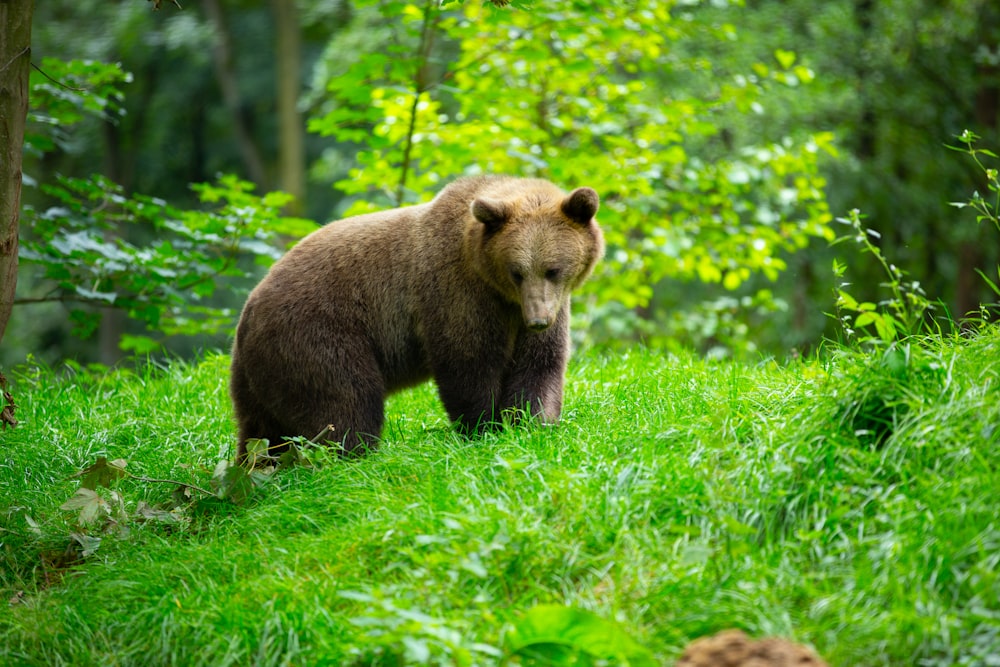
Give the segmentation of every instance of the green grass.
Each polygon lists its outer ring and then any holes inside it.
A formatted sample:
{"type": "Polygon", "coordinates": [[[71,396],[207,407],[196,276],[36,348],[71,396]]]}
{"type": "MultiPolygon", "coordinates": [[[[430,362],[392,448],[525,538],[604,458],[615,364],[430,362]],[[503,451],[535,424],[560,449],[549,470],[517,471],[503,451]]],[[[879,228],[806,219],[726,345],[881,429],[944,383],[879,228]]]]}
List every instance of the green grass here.
{"type": "MultiPolygon", "coordinates": [[[[815,359],[775,363],[712,362],[639,350],[613,356],[581,355],[571,364],[563,422],[557,427],[519,427],[471,441],[453,434],[430,384],[391,399],[383,448],[364,459],[280,471],[245,504],[203,504],[177,527],[135,520],[113,528],[94,554],[65,571],[53,567],[76,527],[74,513],[58,508],[80,486],[73,474],[102,456],[126,459],[133,474],[206,485],[216,461],[232,454],[234,431],[225,385],[227,358],[101,374],[27,369],[12,373],[22,426],[0,434],[0,663],[43,665],[495,664],[506,634],[535,606],[554,603],[591,611],[616,623],[666,665],[694,637],[737,626],[756,636],[779,634],[813,645],[833,665],[997,665],[1000,649],[1000,334],[995,330],[964,341],[932,341],[868,355],[836,348],[815,359]]],[[[165,502],[174,487],[127,479],[114,486],[133,517],[136,504],[165,502]]]]}

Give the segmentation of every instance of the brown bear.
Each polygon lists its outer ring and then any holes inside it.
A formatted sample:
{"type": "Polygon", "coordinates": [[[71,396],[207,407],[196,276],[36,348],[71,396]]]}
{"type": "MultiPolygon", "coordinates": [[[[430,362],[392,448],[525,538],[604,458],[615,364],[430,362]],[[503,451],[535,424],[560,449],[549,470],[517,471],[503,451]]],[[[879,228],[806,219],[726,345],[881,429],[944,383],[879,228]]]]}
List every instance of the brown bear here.
{"type": "Polygon", "coordinates": [[[569,344],[570,293],[586,279],[603,253],[603,236],[595,220],[600,198],[592,188],[577,188],[567,195],[549,181],[496,176],[462,178],[443,189],[432,202],[341,220],[311,233],[279,260],[250,295],[241,315],[233,345],[230,388],[239,427],[238,462],[247,459],[247,438],[267,439],[276,454],[290,436],[313,437],[331,426],[322,440],[340,442],[345,454],[374,448],[383,428],[385,396],[433,377],[448,415],[464,433],[474,433],[499,422],[503,413],[522,410],[551,424],[559,420],[569,344]]]}

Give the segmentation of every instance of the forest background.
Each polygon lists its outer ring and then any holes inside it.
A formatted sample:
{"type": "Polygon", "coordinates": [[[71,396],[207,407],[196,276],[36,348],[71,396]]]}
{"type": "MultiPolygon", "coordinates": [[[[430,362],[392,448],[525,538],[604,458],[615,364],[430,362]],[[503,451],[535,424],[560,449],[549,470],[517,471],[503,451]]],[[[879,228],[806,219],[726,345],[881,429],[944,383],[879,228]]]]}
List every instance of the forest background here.
{"type": "Polygon", "coordinates": [[[487,4],[356,0],[259,3],[212,0],[173,4],[83,1],[38,3],[32,24],[30,109],[26,141],[18,301],[0,349],[0,365],[37,359],[111,363],[128,351],[164,350],[181,355],[227,346],[242,299],[282,247],[321,223],[352,213],[424,201],[456,176],[484,171],[550,178],[568,188],[590,184],[600,192],[609,256],[577,304],[580,342],[613,346],[638,340],[720,356],[809,349],[834,332],[835,290],[845,278],[858,302],[879,300],[885,273],[876,256],[830,243],[856,231],[835,221],[859,208],[873,240],[907,279],[908,289],[937,303],[935,314],[956,321],[993,296],[977,270],[995,275],[1000,253],[989,229],[951,205],[987,188],[983,171],[965,155],[947,149],[965,129],[977,133],[984,148],[1000,146],[1000,7],[987,0],[800,1],[538,2],[499,9],[487,4]]]}
{"type": "Polygon", "coordinates": [[[44,664],[284,664],[289,662],[463,664],[520,660],[543,651],[636,664],[669,664],[690,640],[730,627],[809,642],[834,665],[989,665],[1000,652],[997,486],[997,336],[995,303],[1000,293],[1000,171],[1000,6],[991,0],[778,2],[399,1],[311,2],[45,2],[0,1],[0,363],[12,381],[1,415],[5,459],[0,469],[0,660],[44,664]],[[482,171],[535,175],[600,191],[608,255],[574,303],[576,343],[616,351],[578,354],[567,375],[568,405],[559,429],[509,428],[473,442],[456,436],[428,384],[389,399],[386,447],[346,466],[304,440],[273,467],[252,472],[233,464],[225,353],[245,293],[290,243],[329,219],[428,199],[456,176],[482,171]],[[6,329],[8,232],[11,211],[21,212],[17,304],[6,329]],[[22,200],[8,195],[22,145],[13,106],[28,109],[22,200]],[[105,367],[134,352],[142,362],[105,367]],[[968,313],[966,335],[950,335],[968,313]]]}

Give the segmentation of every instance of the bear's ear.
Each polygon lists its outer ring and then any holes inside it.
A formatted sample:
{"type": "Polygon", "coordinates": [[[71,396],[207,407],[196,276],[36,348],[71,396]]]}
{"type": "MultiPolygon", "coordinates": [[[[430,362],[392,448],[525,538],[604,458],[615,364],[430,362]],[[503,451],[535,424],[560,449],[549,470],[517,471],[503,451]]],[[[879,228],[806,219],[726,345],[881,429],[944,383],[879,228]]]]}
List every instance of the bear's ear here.
{"type": "Polygon", "coordinates": [[[561,205],[561,210],[567,217],[581,225],[587,225],[593,219],[597,212],[599,207],[599,197],[596,191],[588,187],[582,187],[576,189],[568,195],[561,205]]]}
{"type": "Polygon", "coordinates": [[[491,232],[495,232],[508,221],[511,216],[511,211],[509,205],[503,201],[487,198],[477,198],[472,202],[471,209],[473,215],[480,222],[491,232]]]}

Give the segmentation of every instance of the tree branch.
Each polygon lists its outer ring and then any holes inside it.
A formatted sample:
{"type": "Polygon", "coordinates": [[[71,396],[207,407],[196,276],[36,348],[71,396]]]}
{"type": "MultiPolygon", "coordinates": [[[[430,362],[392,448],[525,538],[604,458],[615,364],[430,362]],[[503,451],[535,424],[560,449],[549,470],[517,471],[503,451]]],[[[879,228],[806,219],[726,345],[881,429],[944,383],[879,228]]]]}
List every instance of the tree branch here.
{"type": "Polygon", "coordinates": [[[426,69],[433,43],[433,32],[436,27],[437,19],[439,12],[436,8],[438,4],[433,0],[426,0],[424,10],[420,41],[418,49],[420,57],[414,77],[414,97],[411,106],[409,123],[405,143],[400,180],[397,187],[395,198],[397,207],[402,204],[409,171],[419,103],[422,94],[429,88],[426,69]]]}
{"type": "Polygon", "coordinates": [[[207,496],[218,496],[215,493],[193,484],[174,480],[151,478],[132,474],[122,469],[127,476],[135,480],[150,483],[157,483],[168,484],[188,488],[199,492],[207,496]]]}

